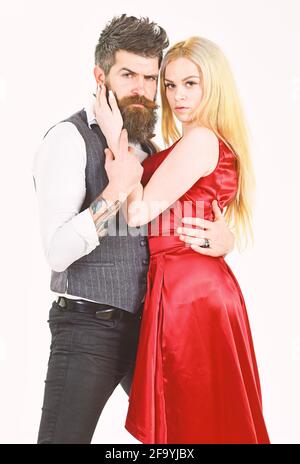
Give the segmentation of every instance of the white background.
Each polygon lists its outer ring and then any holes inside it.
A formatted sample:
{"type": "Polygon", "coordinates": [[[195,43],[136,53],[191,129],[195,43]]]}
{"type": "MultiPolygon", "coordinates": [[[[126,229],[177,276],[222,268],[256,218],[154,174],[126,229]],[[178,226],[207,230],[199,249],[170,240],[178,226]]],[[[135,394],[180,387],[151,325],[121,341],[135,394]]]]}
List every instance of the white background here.
{"type": "MultiPolygon", "coordinates": [[[[82,108],[93,89],[93,52],[101,30],[114,14],[126,13],[138,16],[149,16],[168,31],[171,44],[193,35],[201,35],[217,42],[223,49],[230,61],[235,75],[251,129],[253,154],[258,184],[255,217],[255,246],[242,254],[232,253],[228,260],[239,281],[247,303],[261,378],[265,418],[272,443],[300,443],[300,392],[299,239],[299,137],[300,95],[299,32],[300,0],[263,0],[241,1],[236,0],[142,1],[126,1],[126,11],[121,0],[75,2],[70,0],[28,1],[0,0],[0,70],[1,236],[0,366],[1,372],[0,393],[0,443],[35,443],[39,424],[50,339],[47,323],[48,313],[53,298],[49,290],[50,271],[42,252],[31,172],[32,160],[41,139],[50,126],[82,108]]],[[[119,386],[105,407],[94,436],[93,443],[137,443],[124,428],[128,398],[119,386]]]]}

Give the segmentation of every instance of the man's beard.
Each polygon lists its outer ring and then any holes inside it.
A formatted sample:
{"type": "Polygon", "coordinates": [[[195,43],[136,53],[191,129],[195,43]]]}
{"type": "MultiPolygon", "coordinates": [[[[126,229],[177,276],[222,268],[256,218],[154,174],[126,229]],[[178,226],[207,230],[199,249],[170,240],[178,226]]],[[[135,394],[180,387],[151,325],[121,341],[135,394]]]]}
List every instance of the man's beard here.
{"type": "Polygon", "coordinates": [[[156,111],[158,107],[155,102],[147,99],[143,96],[131,96],[117,100],[119,108],[123,118],[123,127],[127,129],[129,142],[134,143],[143,143],[153,138],[155,125],[157,121],[157,115],[156,111]],[[141,104],[143,107],[130,106],[134,104],[141,104]]]}

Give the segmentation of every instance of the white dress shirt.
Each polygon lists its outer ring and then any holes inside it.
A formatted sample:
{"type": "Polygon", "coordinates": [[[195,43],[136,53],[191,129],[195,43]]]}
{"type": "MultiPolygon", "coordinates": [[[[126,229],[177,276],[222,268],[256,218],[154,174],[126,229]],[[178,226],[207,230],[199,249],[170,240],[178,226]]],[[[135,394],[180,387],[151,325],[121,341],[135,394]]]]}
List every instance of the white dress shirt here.
{"type": "MultiPolygon", "coordinates": [[[[42,245],[48,262],[52,270],[61,272],[68,268],[71,264],[92,251],[99,245],[99,240],[91,213],[88,208],[83,211],[79,212],[86,195],[85,173],[86,163],[86,150],[84,140],[73,123],[63,122],[53,127],[42,141],[34,159],[32,171],[35,180],[42,245]]],[[[95,98],[85,108],[90,129],[92,123],[96,123],[93,107],[95,98]]],[[[142,151],[140,146],[134,145],[135,151],[141,162],[148,156],[142,151]]],[[[78,296],[67,294],[68,297],[78,298],[78,296]]]]}

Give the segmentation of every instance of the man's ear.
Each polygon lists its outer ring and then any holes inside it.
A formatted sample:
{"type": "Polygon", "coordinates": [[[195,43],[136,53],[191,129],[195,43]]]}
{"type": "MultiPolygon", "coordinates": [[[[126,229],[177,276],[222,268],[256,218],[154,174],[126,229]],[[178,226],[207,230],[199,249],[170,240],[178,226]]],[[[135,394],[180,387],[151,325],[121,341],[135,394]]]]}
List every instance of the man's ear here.
{"type": "Polygon", "coordinates": [[[94,74],[97,85],[98,84],[103,85],[101,84],[105,83],[105,75],[104,71],[100,66],[96,65],[94,68],[94,74]]]}

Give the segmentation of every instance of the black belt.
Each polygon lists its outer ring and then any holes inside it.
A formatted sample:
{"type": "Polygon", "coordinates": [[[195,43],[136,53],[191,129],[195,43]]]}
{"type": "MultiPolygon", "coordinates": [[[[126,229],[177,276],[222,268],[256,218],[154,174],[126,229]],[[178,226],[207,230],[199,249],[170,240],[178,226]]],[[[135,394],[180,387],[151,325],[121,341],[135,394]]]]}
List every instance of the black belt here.
{"type": "Polygon", "coordinates": [[[141,317],[141,312],[142,306],[137,313],[131,313],[127,311],[109,305],[96,303],[85,300],[75,300],[60,296],[56,302],[60,310],[65,311],[77,312],[82,313],[91,314],[100,319],[109,319],[128,318],[132,319],[135,317],[141,317]]]}

